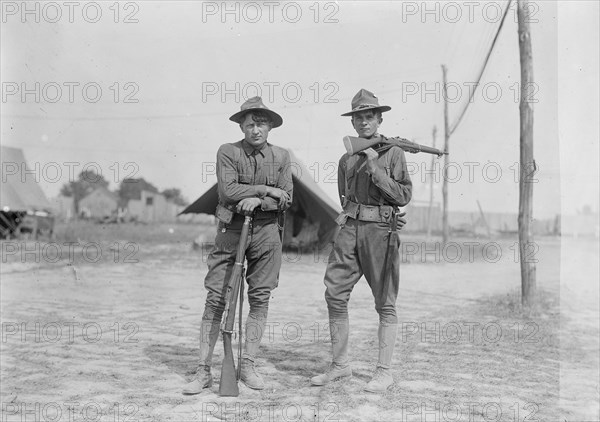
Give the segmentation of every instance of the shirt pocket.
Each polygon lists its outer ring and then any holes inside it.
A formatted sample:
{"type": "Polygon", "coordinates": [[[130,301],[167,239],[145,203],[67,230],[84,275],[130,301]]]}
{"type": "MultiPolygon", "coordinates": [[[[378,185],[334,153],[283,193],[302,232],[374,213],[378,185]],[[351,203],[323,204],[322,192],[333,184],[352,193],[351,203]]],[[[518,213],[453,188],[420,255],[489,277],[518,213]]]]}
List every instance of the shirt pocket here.
{"type": "Polygon", "coordinates": [[[282,170],[281,166],[279,166],[274,162],[265,162],[261,168],[261,176],[264,176],[264,183],[268,186],[273,187],[277,186],[278,177],[282,170]]]}
{"type": "MultiPolygon", "coordinates": [[[[372,178],[369,178],[368,193],[370,199],[376,202],[381,202],[382,197],[382,193],[380,188],[375,185],[372,178]]],[[[391,168],[386,166],[387,167],[384,167],[386,175],[390,178],[391,168]]]]}
{"type": "Polygon", "coordinates": [[[277,182],[276,178],[271,175],[267,175],[266,179],[265,184],[270,187],[275,187],[277,183],[277,182]]]}

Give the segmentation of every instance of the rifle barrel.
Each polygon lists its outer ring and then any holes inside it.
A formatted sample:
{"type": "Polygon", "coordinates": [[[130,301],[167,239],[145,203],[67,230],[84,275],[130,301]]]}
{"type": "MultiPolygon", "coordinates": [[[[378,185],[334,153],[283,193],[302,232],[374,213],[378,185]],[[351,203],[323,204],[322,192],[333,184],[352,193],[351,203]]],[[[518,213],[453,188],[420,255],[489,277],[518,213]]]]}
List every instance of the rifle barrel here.
{"type": "Polygon", "coordinates": [[[377,150],[380,151],[386,150],[393,145],[398,146],[407,152],[414,153],[422,152],[436,155],[439,157],[449,153],[434,148],[418,144],[403,138],[385,138],[379,137],[370,139],[366,139],[350,136],[346,136],[343,140],[346,149],[349,155],[352,155],[360,152],[370,147],[372,147],[380,143],[385,145],[377,150]]]}
{"type": "Polygon", "coordinates": [[[240,286],[243,281],[243,267],[250,225],[252,220],[252,216],[246,216],[242,228],[236,256],[235,264],[227,285],[225,299],[225,306],[221,328],[223,338],[224,352],[224,356],[219,387],[219,395],[229,397],[237,397],[239,392],[232,348],[232,335],[235,323],[235,318],[236,306],[240,290],[240,286]]]}

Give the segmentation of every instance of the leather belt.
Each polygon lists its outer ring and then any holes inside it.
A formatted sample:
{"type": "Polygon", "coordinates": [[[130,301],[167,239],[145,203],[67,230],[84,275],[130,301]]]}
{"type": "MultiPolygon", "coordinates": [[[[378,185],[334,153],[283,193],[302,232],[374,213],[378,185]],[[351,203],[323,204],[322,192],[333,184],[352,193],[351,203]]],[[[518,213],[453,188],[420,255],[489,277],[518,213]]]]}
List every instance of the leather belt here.
{"type": "Polygon", "coordinates": [[[360,204],[354,202],[346,199],[343,208],[345,214],[349,217],[360,221],[373,222],[382,222],[389,223],[395,215],[395,210],[393,206],[386,205],[376,206],[360,204]]]}
{"type": "MultiPolygon", "coordinates": [[[[244,219],[243,215],[235,212],[235,208],[222,205],[218,204],[215,215],[222,223],[226,224],[230,224],[235,218],[236,221],[244,219]]],[[[265,211],[258,209],[253,216],[254,220],[271,220],[275,221],[278,217],[278,211],[265,211]]]]}
{"type": "Polygon", "coordinates": [[[254,219],[257,220],[262,220],[271,219],[275,220],[278,216],[278,212],[276,211],[265,211],[259,209],[259,210],[255,211],[254,215],[254,219]]]}

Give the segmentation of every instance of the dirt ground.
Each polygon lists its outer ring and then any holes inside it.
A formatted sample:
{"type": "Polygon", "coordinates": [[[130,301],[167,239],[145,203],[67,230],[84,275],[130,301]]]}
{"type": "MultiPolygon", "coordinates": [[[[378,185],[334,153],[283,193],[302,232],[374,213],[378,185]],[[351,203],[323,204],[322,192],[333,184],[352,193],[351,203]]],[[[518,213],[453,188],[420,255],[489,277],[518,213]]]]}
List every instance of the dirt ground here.
{"type": "MultiPolygon", "coordinates": [[[[201,395],[183,396],[180,391],[197,366],[199,326],[204,298],[205,253],[191,249],[189,239],[193,226],[178,226],[161,241],[97,243],[103,257],[94,262],[97,250],[79,246],[72,248],[72,258],[55,259],[50,245],[35,242],[2,244],[1,303],[2,307],[1,380],[2,421],[207,421],[220,419],[263,421],[600,421],[599,406],[598,239],[537,239],[537,278],[540,306],[533,312],[525,313],[519,305],[520,277],[512,240],[496,240],[495,255],[478,256],[484,252],[479,246],[473,249],[473,260],[464,258],[466,240],[458,242],[463,248],[463,258],[454,264],[452,253],[413,254],[401,267],[401,291],[397,304],[400,322],[393,365],[395,385],[382,395],[363,393],[377,359],[377,316],[367,284],[362,279],[354,290],[350,305],[352,378],[322,387],[310,387],[309,378],[325,369],[331,359],[323,281],[326,258],[288,253],[282,267],[279,287],[273,292],[268,325],[262,345],[259,366],[268,386],[260,393],[241,385],[239,398],[219,398],[218,383],[201,395]]],[[[215,351],[213,374],[218,381],[223,353],[220,340],[215,351]]]]}

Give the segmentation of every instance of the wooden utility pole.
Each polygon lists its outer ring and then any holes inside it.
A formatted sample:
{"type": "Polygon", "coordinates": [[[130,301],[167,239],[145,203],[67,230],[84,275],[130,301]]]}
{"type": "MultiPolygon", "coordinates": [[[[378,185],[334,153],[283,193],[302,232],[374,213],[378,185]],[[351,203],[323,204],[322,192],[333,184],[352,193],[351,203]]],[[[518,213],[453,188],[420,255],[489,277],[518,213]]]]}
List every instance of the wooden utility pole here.
{"type": "MultiPolygon", "coordinates": [[[[433,202],[434,194],[433,190],[434,186],[434,177],[435,173],[434,169],[435,161],[435,157],[436,156],[432,155],[431,160],[431,172],[430,177],[431,175],[430,184],[430,198],[428,211],[427,224],[427,240],[429,240],[431,235],[432,213],[433,202]]],[[[433,127],[432,136],[433,140],[432,143],[432,147],[435,148],[436,144],[436,140],[437,128],[436,126],[433,127]]]]}
{"type": "Polygon", "coordinates": [[[532,203],[534,174],[536,169],[533,153],[533,108],[530,102],[530,91],[533,87],[532,51],[530,31],[528,19],[529,17],[528,0],[517,0],[517,7],[521,76],[520,103],[520,168],[519,193],[519,213],[518,217],[519,237],[519,251],[521,271],[522,297],[522,305],[529,307],[535,303],[536,285],[536,267],[533,261],[533,254],[527,253],[534,250],[532,227],[532,203]]]}
{"type": "Polygon", "coordinates": [[[447,85],[447,69],[445,65],[442,65],[443,77],[443,86],[444,108],[444,150],[447,154],[444,157],[443,186],[442,190],[443,198],[443,215],[442,219],[443,231],[443,245],[446,245],[449,237],[448,216],[448,166],[449,140],[450,136],[448,120],[448,108],[447,85]]]}
{"type": "Polygon", "coordinates": [[[491,230],[484,213],[483,211],[480,203],[479,200],[476,200],[477,205],[479,210],[480,216],[481,219],[486,229],[487,233],[488,239],[491,239],[491,230]]]}

